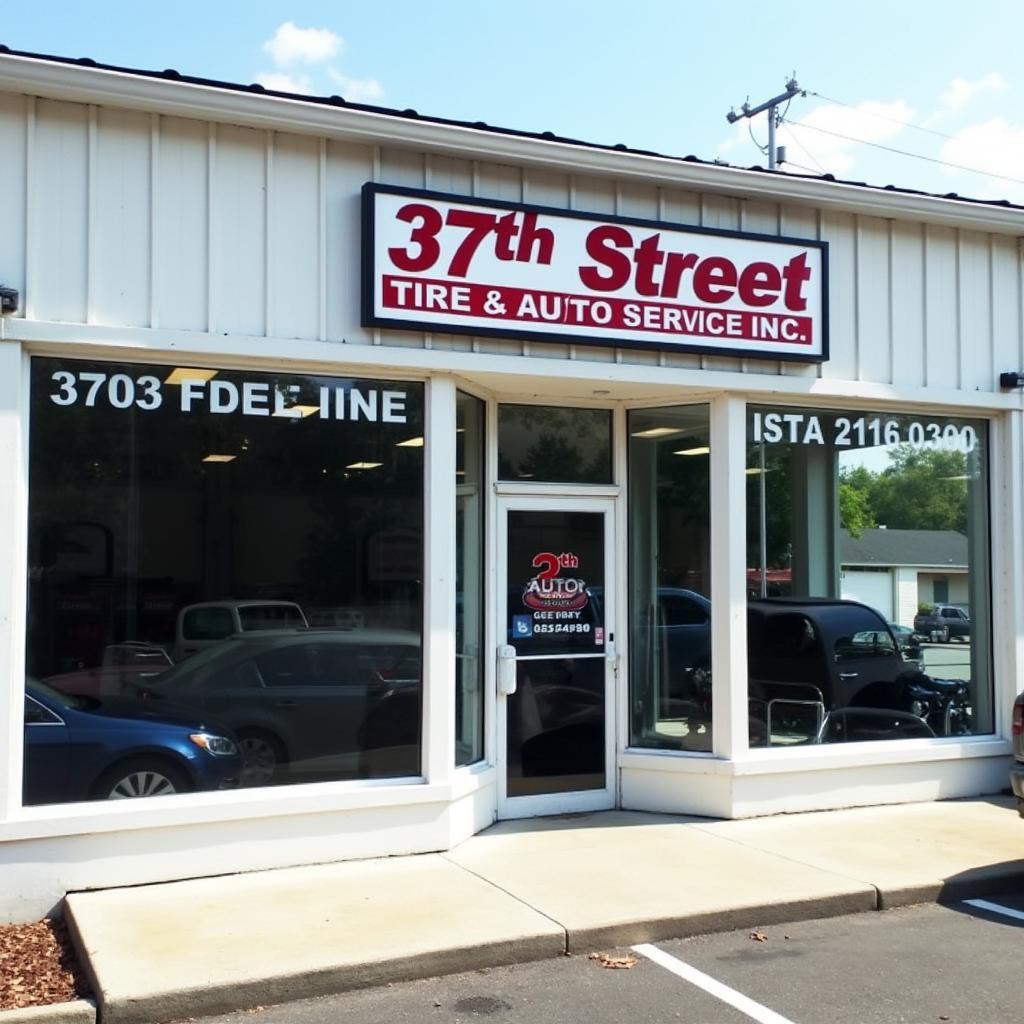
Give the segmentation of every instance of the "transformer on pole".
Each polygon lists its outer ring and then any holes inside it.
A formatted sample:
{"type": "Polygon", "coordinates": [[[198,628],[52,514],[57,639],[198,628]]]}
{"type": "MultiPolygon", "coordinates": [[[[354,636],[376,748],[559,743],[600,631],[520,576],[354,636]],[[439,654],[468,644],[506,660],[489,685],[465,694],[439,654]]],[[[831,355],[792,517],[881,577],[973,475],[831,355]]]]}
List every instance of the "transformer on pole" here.
{"type": "Polygon", "coordinates": [[[731,124],[745,117],[749,119],[764,111],[768,110],[768,151],[769,169],[774,171],[781,160],[777,160],[777,155],[784,159],[784,147],[777,148],[775,142],[775,135],[778,118],[776,111],[779,105],[802,93],[795,77],[791,77],[786,83],[786,88],[785,92],[754,107],[750,106],[749,102],[745,102],[738,113],[733,109],[726,115],[727,121],[731,124]]]}

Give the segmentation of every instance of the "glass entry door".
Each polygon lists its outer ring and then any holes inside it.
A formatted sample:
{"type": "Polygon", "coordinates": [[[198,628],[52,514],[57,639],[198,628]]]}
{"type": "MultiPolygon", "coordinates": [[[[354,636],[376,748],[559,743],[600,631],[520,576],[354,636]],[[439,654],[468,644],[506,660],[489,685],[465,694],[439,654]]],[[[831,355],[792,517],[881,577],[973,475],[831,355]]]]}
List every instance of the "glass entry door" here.
{"type": "Polygon", "coordinates": [[[497,665],[499,758],[499,815],[504,818],[614,807],[614,685],[615,655],[613,503],[610,499],[503,498],[499,507],[500,579],[497,665]]]}

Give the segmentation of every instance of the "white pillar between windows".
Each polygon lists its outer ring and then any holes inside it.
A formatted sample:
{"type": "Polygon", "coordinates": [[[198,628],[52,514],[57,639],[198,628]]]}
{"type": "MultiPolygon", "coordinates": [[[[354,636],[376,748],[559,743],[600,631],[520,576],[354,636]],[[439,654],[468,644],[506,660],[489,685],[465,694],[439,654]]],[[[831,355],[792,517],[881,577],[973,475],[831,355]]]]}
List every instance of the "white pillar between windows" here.
{"type": "MultiPolygon", "coordinates": [[[[1011,735],[1013,702],[1024,671],[1024,635],[1020,629],[1024,617],[1024,576],[1020,568],[1024,560],[1024,509],[1020,500],[1024,491],[1024,412],[1016,410],[1000,420],[992,423],[989,435],[990,492],[992,496],[991,550],[996,553],[991,569],[991,624],[989,636],[994,650],[994,687],[988,686],[995,699],[992,724],[996,732],[1009,739],[1011,735]]],[[[971,607],[972,645],[980,642],[973,630],[977,612],[971,607]]],[[[984,728],[986,720],[975,711],[975,724],[984,728]]],[[[971,575],[979,571],[972,560],[971,575]]]]}
{"type": "Polygon", "coordinates": [[[0,539],[0,708],[0,820],[8,819],[21,804],[23,727],[25,622],[24,611],[26,589],[25,560],[27,508],[27,475],[24,427],[28,398],[20,343],[0,342],[0,539]]]}
{"type": "Polygon", "coordinates": [[[711,566],[713,751],[719,757],[729,759],[741,757],[748,751],[746,576],[746,439],[745,402],[740,399],[723,396],[711,402],[711,566]]]}
{"type": "Polygon", "coordinates": [[[435,377],[429,382],[426,393],[425,476],[423,691],[423,773],[430,784],[447,784],[452,778],[455,754],[455,617],[456,471],[456,390],[453,380],[435,377]]]}

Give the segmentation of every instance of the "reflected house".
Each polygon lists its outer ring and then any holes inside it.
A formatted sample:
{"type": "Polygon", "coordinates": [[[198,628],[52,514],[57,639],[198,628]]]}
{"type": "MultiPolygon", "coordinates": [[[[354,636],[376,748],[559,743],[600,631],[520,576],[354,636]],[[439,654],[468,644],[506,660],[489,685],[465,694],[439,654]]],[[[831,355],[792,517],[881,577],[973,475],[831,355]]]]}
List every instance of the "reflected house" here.
{"type": "Polygon", "coordinates": [[[863,602],[879,610],[887,620],[910,627],[921,604],[950,603],[968,609],[970,605],[968,570],[968,539],[964,534],[951,530],[919,530],[871,528],[854,537],[845,529],[840,535],[840,552],[842,567],[842,596],[863,602]]]}

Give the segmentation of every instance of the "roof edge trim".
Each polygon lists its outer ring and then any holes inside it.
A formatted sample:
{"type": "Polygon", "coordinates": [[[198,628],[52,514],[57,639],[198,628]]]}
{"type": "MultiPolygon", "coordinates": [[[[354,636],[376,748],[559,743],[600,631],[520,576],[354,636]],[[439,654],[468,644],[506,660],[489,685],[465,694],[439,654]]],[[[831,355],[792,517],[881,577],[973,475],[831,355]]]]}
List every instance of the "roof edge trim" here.
{"type": "Polygon", "coordinates": [[[689,190],[784,203],[789,202],[883,218],[918,221],[996,234],[1024,236],[1024,212],[989,203],[891,191],[879,186],[859,185],[795,177],[783,173],[698,163],[672,157],[592,147],[585,144],[523,137],[480,128],[439,123],[387,113],[330,106],[289,97],[247,92],[198,83],[154,78],[129,72],[0,53],[0,90],[78,103],[112,106],[300,134],[311,134],[371,145],[409,146],[466,159],[539,166],[568,173],[573,171],[689,190]]]}

